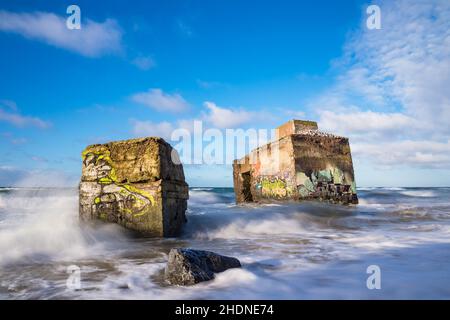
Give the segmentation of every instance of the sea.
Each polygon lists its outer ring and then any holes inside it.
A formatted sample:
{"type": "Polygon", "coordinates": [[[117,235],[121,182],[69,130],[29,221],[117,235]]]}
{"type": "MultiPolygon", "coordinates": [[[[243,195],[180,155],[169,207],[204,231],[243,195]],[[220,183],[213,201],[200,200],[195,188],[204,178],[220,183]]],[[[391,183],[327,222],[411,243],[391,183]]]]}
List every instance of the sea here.
{"type": "Polygon", "coordinates": [[[358,188],[359,205],[345,206],[312,202],[267,204],[263,205],[236,205],[233,188],[191,188],[187,214],[188,221],[181,237],[162,239],[142,238],[114,224],[102,223],[96,226],[87,226],[79,223],[77,189],[15,188],[0,188],[0,299],[450,299],[450,188],[358,188]],[[208,250],[238,258],[242,264],[241,269],[231,269],[217,275],[214,280],[187,287],[173,286],[164,281],[164,269],[170,249],[180,247],[208,250]]]}

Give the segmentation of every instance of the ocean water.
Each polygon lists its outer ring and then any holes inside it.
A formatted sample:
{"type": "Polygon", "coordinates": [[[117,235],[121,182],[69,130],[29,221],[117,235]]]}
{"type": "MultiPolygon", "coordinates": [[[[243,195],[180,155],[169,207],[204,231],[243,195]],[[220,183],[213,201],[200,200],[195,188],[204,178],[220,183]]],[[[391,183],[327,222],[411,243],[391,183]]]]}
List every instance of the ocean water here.
{"type": "Polygon", "coordinates": [[[80,225],[78,219],[77,190],[73,189],[0,189],[0,299],[450,299],[450,188],[359,188],[360,205],[346,207],[322,203],[309,202],[284,204],[236,206],[231,188],[191,188],[187,216],[189,220],[181,237],[169,239],[139,239],[117,225],[102,224],[94,228],[80,225]],[[172,247],[188,247],[209,250],[239,258],[243,265],[243,269],[231,269],[217,275],[215,280],[190,287],[169,286],[165,283],[162,276],[168,253],[172,247]],[[369,290],[365,283],[370,275],[365,272],[369,265],[378,265],[381,271],[381,289],[369,290]],[[68,266],[76,265],[80,271],[81,288],[76,291],[67,286],[68,266]]]}

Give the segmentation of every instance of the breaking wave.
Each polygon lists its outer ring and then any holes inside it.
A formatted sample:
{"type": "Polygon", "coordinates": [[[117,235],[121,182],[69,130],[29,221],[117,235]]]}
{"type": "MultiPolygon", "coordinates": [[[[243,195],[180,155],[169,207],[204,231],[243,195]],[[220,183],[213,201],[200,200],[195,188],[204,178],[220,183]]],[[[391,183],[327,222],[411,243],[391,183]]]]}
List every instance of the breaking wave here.
{"type": "Polygon", "coordinates": [[[96,251],[100,252],[106,248],[102,245],[116,243],[123,233],[116,225],[103,225],[96,230],[81,227],[78,220],[78,198],[75,190],[67,191],[42,189],[38,190],[14,191],[2,196],[1,200],[3,215],[0,227],[0,265],[19,261],[23,262],[29,260],[33,261],[66,260],[77,259],[88,256],[96,251]]]}
{"type": "Polygon", "coordinates": [[[450,189],[408,189],[391,190],[379,188],[359,190],[360,205],[346,207],[320,203],[275,204],[271,205],[235,205],[232,188],[195,188],[190,190],[186,225],[182,236],[175,239],[138,239],[116,225],[102,224],[91,228],[79,225],[77,190],[71,189],[7,190],[0,193],[0,298],[38,298],[187,299],[236,299],[351,298],[373,298],[373,293],[365,288],[366,266],[377,263],[384,270],[389,270],[384,279],[383,298],[418,298],[429,297],[450,298],[450,283],[447,271],[450,267],[450,189]],[[244,268],[219,273],[214,280],[191,287],[167,286],[162,275],[169,250],[174,247],[189,247],[213,251],[239,258],[244,268]],[[65,287],[66,267],[73,264],[80,266],[82,277],[82,290],[72,292],[65,287]],[[418,281],[418,275],[430,275],[418,281]],[[412,287],[403,283],[415,283],[412,287]]]}
{"type": "Polygon", "coordinates": [[[271,219],[263,218],[261,220],[239,219],[223,226],[211,226],[210,230],[206,230],[203,232],[196,232],[195,235],[197,238],[220,239],[247,239],[257,237],[263,237],[269,235],[276,235],[299,234],[306,231],[298,219],[284,217],[276,214],[271,219]]]}
{"type": "Polygon", "coordinates": [[[433,191],[429,190],[407,190],[409,191],[404,191],[400,193],[403,195],[413,197],[435,197],[436,195],[437,194],[433,191]]]}

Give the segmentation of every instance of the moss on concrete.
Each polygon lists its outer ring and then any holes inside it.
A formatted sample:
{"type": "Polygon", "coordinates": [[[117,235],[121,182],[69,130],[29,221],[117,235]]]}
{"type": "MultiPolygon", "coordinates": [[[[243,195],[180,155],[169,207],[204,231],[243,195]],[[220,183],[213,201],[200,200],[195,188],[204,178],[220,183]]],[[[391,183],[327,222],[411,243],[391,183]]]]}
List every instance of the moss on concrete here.
{"type": "Polygon", "coordinates": [[[82,153],[83,168],[80,189],[80,215],[83,219],[88,220],[97,218],[106,221],[119,223],[124,226],[150,235],[169,236],[177,234],[185,221],[186,201],[188,197],[187,185],[184,180],[183,166],[173,164],[169,156],[173,149],[162,138],[143,138],[89,146],[82,153]],[[173,199],[170,206],[163,205],[169,198],[173,199]],[[172,215],[166,208],[177,211],[177,215],[172,215]],[[173,189],[172,184],[178,186],[173,189]],[[166,189],[171,191],[167,194],[166,189]]]}

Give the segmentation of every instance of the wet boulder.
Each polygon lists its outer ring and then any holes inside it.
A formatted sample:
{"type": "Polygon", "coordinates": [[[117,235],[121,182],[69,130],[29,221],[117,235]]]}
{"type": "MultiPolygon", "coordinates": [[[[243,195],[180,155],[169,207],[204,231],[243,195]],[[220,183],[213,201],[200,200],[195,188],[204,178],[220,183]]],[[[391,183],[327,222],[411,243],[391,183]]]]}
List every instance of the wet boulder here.
{"type": "Polygon", "coordinates": [[[193,285],[197,283],[214,279],[214,274],[224,271],[231,268],[240,268],[241,266],[240,261],[233,257],[224,256],[213,252],[207,251],[184,248],[176,248],[170,250],[169,259],[165,271],[165,280],[174,285],[193,285]]]}

